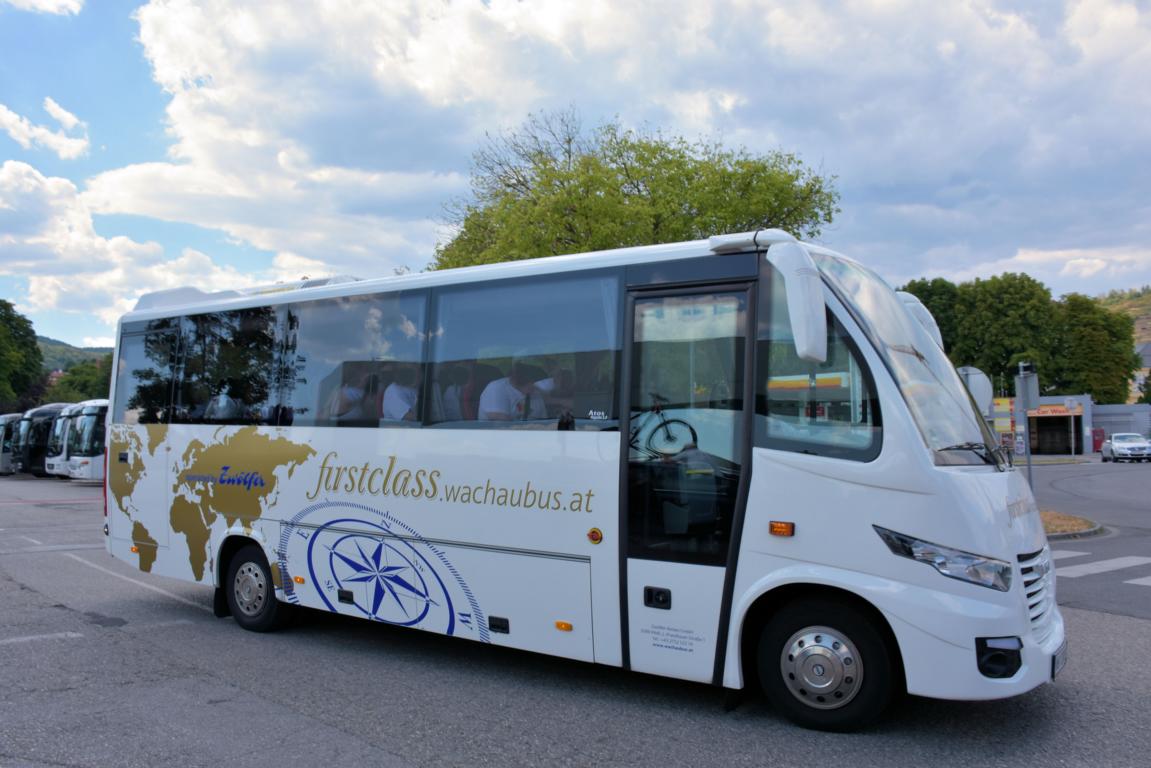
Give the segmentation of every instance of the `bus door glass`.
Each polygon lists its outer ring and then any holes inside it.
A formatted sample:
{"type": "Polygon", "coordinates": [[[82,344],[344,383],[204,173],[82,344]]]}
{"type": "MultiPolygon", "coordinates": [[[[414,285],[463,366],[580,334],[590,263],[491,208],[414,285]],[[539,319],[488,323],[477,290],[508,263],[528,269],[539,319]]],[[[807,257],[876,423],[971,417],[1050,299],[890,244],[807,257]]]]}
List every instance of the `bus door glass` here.
{"type": "Polygon", "coordinates": [[[632,669],[708,682],[713,676],[725,576],[747,445],[745,416],[749,291],[747,287],[636,294],[631,303],[632,323],[626,460],[628,639],[632,669]]]}

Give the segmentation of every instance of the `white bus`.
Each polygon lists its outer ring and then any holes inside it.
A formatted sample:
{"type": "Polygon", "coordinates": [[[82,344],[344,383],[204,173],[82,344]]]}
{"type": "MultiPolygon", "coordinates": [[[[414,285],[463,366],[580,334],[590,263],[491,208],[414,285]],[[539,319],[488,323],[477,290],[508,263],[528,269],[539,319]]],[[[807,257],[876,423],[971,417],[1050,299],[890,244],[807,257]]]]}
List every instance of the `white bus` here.
{"type": "Polygon", "coordinates": [[[1021,694],[1054,679],[1066,654],[1051,557],[1035,502],[1024,478],[1007,463],[943,351],[890,287],[859,263],[774,229],[688,242],[361,281],[333,280],[209,294],[186,288],[145,296],[119,326],[109,431],[107,550],[143,570],[215,587],[217,612],[256,632],[272,629],[294,605],[729,688],[760,687],[779,712],[806,726],[843,731],[869,724],[899,692],[949,699],[996,699],[1021,694]]]}
{"type": "Polygon", "coordinates": [[[68,471],[70,430],[72,425],[72,418],[79,410],[79,405],[70,403],[60,410],[53,419],[50,430],[44,456],[44,468],[47,475],[68,478],[68,471]]]}
{"type": "Polygon", "coordinates": [[[92,399],[81,402],[77,405],[71,418],[72,422],[69,428],[68,457],[68,476],[73,480],[102,483],[104,479],[106,430],[105,425],[109,404],[109,399],[92,399]]]}
{"type": "Polygon", "coordinates": [[[15,473],[15,443],[23,413],[0,414],[0,475],[8,475],[15,473]]]}

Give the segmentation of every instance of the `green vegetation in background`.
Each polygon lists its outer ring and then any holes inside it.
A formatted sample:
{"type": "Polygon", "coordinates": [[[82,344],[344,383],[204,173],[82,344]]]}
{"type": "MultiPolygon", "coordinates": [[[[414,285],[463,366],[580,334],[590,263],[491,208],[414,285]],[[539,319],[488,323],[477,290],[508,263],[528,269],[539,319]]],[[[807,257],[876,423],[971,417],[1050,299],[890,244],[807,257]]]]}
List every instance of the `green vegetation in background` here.
{"type": "Polygon", "coordinates": [[[67,370],[77,363],[98,361],[113,350],[109,348],[79,348],[60,341],[43,336],[36,336],[36,341],[40,349],[43,361],[42,366],[45,371],[67,370]]]}
{"type": "Polygon", "coordinates": [[[1124,312],[1135,320],[1135,338],[1137,346],[1151,342],[1151,285],[1146,285],[1141,288],[1122,291],[1112,291],[1098,299],[1102,305],[1109,309],[1124,312]]]}
{"type": "Polygon", "coordinates": [[[448,206],[448,221],[458,229],[452,241],[438,247],[431,268],[439,269],[614,248],[684,241],[725,233],[777,227],[811,240],[839,211],[833,176],[822,176],[807,168],[795,155],[777,151],[762,155],[724,148],[717,143],[689,142],[683,138],[625,129],[614,121],[585,134],[574,111],[531,116],[517,131],[493,137],[473,156],[472,199],[448,206]]]}
{"type": "Polygon", "coordinates": [[[942,278],[913,280],[902,288],[918,296],[938,320],[946,351],[957,366],[972,365],[990,375],[997,391],[1004,387],[1010,392],[1019,361],[1033,361],[1037,366],[1042,394],[1053,395],[1090,393],[1097,403],[1126,403],[1128,388],[1139,361],[1134,352],[1134,321],[1125,313],[1107,309],[1100,301],[1075,293],[1054,301],[1047,286],[1024,274],[1006,273],[1000,276],[953,285],[942,278]]]}
{"type": "Polygon", "coordinates": [[[75,363],[61,378],[44,393],[44,402],[79,402],[84,400],[108,397],[111,381],[112,353],[108,352],[98,359],[75,363]]]}
{"type": "Polygon", "coordinates": [[[0,402],[5,412],[19,410],[27,407],[24,398],[35,389],[41,380],[41,354],[31,322],[16,310],[10,302],[0,299],[0,402]]]}

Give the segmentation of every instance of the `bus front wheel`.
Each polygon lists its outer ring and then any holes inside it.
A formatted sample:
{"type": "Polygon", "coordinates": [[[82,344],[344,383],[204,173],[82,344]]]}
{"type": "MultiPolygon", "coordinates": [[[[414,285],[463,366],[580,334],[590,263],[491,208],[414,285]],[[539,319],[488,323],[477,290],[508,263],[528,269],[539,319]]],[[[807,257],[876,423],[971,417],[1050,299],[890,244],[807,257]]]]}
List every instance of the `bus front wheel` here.
{"type": "Polygon", "coordinates": [[[761,633],[758,650],[758,670],[765,696],[777,710],[801,726],[828,731],[854,731],[869,725],[880,717],[893,698],[895,669],[892,652],[883,634],[865,614],[850,603],[824,599],[789,602],[767,621],[761,633]]]}
{"type": "Polygon", "coordinates": [[[252,631],[263,632],[274,630],[282,624],[286,609],[275,597],[275,590],[269,566],[261,548],[254,544],[248,544],[237,551],[230,561],[225,591],[231,615],[242,628],[252,631]]]}

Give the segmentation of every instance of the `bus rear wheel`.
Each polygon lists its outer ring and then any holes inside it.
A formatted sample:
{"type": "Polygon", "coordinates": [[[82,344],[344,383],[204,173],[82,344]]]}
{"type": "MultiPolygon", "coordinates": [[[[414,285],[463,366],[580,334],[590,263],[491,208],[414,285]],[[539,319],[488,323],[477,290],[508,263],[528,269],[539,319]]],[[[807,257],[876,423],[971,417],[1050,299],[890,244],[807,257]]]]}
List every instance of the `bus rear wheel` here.
{"type": "Polygon", "coordinates": [[[860,729],[878,720],[893,699],[895,673],[894,654],[883,634],[863,612],[848,602],[826,599],[791,602],[780,609],[768,620],[761,633],[758,650],[758,671],[765,696],[777,710],[799,725],[819,730],[846,732],[860,729]]]}
{"type": "Polygon", "coordinates": [[[258,545],[248,544],[236,552],[229,563],[225,592],[231,614],[241,627],[250,631],[261,632],[271,631],[282,626],[287,609],[277,600],[269,566],[262,550],[258,545]]]}

